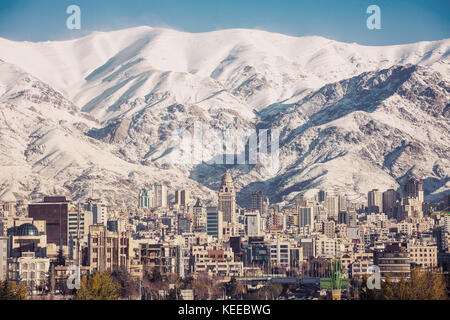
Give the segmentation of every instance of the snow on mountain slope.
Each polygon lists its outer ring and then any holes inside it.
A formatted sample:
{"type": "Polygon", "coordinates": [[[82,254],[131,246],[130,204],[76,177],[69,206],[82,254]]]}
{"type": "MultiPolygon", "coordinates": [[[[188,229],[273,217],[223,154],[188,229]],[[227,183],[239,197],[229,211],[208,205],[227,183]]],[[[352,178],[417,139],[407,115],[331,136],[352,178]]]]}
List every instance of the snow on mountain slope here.
{"type": "Polygon", "coordinates": [[[21,190],[21,194],[37,196],[57,190],[73,193],[77,198],[86,196],[93,189],[110,201],[134,203],[137,187],[154,182],[167,183],[170,188],[191,188],[197,196],[213,199],[225,166],[193,165],[176,165],[172,163],[174,143],[170,138],[176,129],[193,129],[194,122],[201,121],[205,130],[220,129],[278,128],[281,132],[281,165],[277,176],[265,177],[261,166],[234,166],[233,172],[241,203],[246,203],[250,191],[261,188],[275,201],[290,200],[297,192],[319,188],[347,192],[354,198],[364,198],[370,188],[397,188],[405,175],[412,173],[424,177],[428,197],[435,198],[450,190],[448,155],[449,80],[450,72],[449,56],[450,39],[387,47],[369,47],[338,42],[319,37],[292,37],[263,31],[236,29],[194,34],[165,29],[141,27],[111,32],[95,32],[83,38],[67,41],[35,43],[0,40],[0,152],[0,159],[4,169],[0,174],[0,190],[21,190]],[[19,187],[7,187],[13,179],[19,180],[19,187]]]}
{"type": "MultiPolygon", "coordinates": [[[[407,176],[411,174],[424,179],[425,192],[428,199],[438,199],[450,190],[450,134],[448,129],[450,124],[450,83],[440,74],[429,68],[409,65],[410,66],[396,66],[376,72],[370,72],[326,86],[306,97],[297,103],[288,107],[276,116],[261,119],[265,123],[281,129],[280,144],[281,148],[280,155],[282,167],[276,178],[264,182],[250,181],[244,183],[249,191],[258,188],[269,190],[279,190],[275,200],[289,200],[300,191],[308,191],[306,195],[311,195],[320,188],[338,192],[346,192],[350,198],[360,198],[376,187],[382,190],[392,188],[397,189],[407,176]]],[[[244,174],[241,179],[250,179],[244,174]]]]}
{"type": "MultiPolygon", "coordinates": [[[[153,164],[144,166],[127,161],[115,156],[111,145],[88,137],[85,133],[91,128],[99,125],[94,119],[78,110],[70,101],[44,83],[14,66],[0,60],[0,86],[1,90],[0,105],[0,190],[13,190],[14,196],[19,198],[38,197],[56,192],[73,195],[76,199],[90,195],[91,191],[113,203],[132,202],[136,185],[147,184],[165,179],[181,183],[179,170],[175,169],[170,172],[162,172],[153,164]]],[[[198,190],[199,195],[210,196],[210,192],[197,183],[190,181],[191,188],[198,190]]]]}
{"type": "Polygon", "coordinates": [[[167,29],[140,27],[106,33],[96,32],[79,39],[59,42],[27,43],[16,42],[0,39],[0,59],[19,66],[64,94],[78,106],[91,110],[92,104],[107,98],[99,108],[113,109],[110,116],[94,111],[103,121],[118,115],[117,109],[119,105],[137,103],[149,95],[164,95],[169,87],[177,103],[194,103],[218,92],[239,97],[249,105],[248,109],[261,109],[271,104],[282,101],[309,89],[317,89],[328,83],[342,80],[364,72],[387,68],[393,65],[410,63],[431,66],[446,76],[450,74],[448,59],[450,39],[389,47],[370,47],[338,42],[319,37],[294,37],[257,30],[235,29],[193,34],[167,29]],[[207,83],[200,88],[185,83],[207,83]]]}

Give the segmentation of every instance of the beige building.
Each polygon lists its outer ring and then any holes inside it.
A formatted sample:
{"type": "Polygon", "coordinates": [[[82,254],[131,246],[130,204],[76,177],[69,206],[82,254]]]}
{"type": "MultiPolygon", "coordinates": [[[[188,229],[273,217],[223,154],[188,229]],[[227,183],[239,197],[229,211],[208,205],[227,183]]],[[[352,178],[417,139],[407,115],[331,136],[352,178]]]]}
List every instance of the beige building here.
{"type": "Polygon", "coordinates": [[[91,225],[89,228],[89,264],[91,273],[107,271],[112,272],[124,266],[129,271],[130,263],[130,246],[131,234],[128,232],[111,232],[107,230],[106,226],[102,225],[91,225]]]}
{"type": "Polygon", "coordinates": [[[223,177],[222,181],[218,195],[218,210],[222,212],[223,216],[223,221],[230,223],[235,224],[236,220],[236,195],[235,190],[231,176],[228,170],[223,177]]]}
{"type": "Polygon", "coordinates": [[[410,256],[411,262],[412,262],[426,269],[431,269],[437,267],[437,245],[428,245],[422,244],[408,243],[408,251],[410,256]]]}
{"type": "Polygon", "coordinates": [[[21,257],[17,258],[10,258],[8,261],[8,278],[10,281],[14,281],[18,283],[23,283],[29,288],[34,291],[40,291],[46,284],[46,279],[50,264],[50,258],[36,258],[34,252],[23,252],[21,257]]]}
{"type": "Polygon", "coordinates": [[[198,273],[205,272],[209,273],[210,275],[226,277],[239,277],[243,275],[243,262],[234,262],[234,254],[230,248],[226,249],[221,249],[209,247],[200,246],[192,247],[192,254],[195,260],[194,272],[198,273]]]}

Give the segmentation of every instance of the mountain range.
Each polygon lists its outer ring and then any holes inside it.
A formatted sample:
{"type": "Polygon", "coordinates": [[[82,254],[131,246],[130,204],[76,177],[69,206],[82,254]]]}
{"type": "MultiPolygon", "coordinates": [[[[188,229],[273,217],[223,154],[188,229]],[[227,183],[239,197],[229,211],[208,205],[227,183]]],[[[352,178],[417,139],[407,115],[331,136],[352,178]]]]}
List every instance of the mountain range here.
{"type": "Polygon", "coordinates": [[[450,192],[450,61],[450,39],[394,46],[371,47],[339,42],[319,37],[294,37],[257,30],[236,29],[194,34],[160,28],[141,27],[110,32],[97,32],[75,40],[32,43],[0,39],[0,199],[13,195],[18,199],[34,200],[48,194],[71,194],[75,200],[98,196],[113,204],[136,205],[138,189],[153,183],[165,183],[170,189],[189,188],[195,197],[214,201],[224,170],[230,170],[236,185],[239,205],[248,206],[251,192],[261,189],[274,202],[289,203],[299,192],[311,196],[319,189],[344,193],[353,201],[363,201],[370,189],[398,189],[409,175],[424,179],[426,199],[435,200],[450,192]],[[172,136],[178,129],[192,131],[195,122],[203,122],[203,130],[251,129],[275,129],[279,130],[279,169],[269,176],[263,165],[244,165],[174,164],[172,160],[175,147],[172,136]]]}

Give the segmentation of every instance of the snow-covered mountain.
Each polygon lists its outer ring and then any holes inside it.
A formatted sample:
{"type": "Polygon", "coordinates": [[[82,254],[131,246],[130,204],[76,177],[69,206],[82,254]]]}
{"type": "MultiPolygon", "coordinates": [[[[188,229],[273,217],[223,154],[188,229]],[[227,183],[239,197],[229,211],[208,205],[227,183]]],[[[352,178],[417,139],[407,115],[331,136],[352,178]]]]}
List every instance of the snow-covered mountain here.
{"type": "Polygon", "coordinates": [[[242,204],[246,203],[251,190],[262,189],[275,201],[289,200],[300,191],[311,193],[318,188],[347,192],[352,198],[364,197],[371,188],[397,188],[405,175],[414,174],[424,178],[426,191],[433,198],[450,191],[449,116],[450,39],[396,46],[370,47],[338,42],[319,37],[294,37],[257,30],[226,30],[196,34],[146,27],[104,33],[96,32],[77,40],[38,43],[20,42],[0,39],[0,155],[1,159],[0,190],[8,190],[19,196],[39,196],[46,193],[71,192],[78,198],[91,194],[119,203],[135,201],[137,189],[146,184],[163,181],[172,188],[191,187],[197,196],[213,199],[225,166],[198,164],[175,165],[171,163],[174,145],[170,138],[176,129],[192,129],[194,122],[202,121],[205,130],[235,128],[277,128],[280,132],[280,169],[275,176],[266,176],[258,165],[234,166],[233,172],[242,204]]]}

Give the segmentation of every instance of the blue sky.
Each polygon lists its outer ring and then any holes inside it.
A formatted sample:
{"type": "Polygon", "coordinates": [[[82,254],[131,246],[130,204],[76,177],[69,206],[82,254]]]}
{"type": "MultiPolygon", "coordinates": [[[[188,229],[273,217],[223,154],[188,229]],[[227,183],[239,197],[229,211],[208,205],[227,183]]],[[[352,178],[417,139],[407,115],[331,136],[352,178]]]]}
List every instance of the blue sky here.
{"type": "Polygon", "coordinates": [[[352,42],[369,45],[383,45],[408,43],[426,40],[436,40],[450,37],[450,0],[444,0],[266,0],[133,0],[124,1],[111,0],[0,0],[0,37],[16,40],[38,41],[71,39],[80,37],[94,30],[106,31],[144,25],[171,28],[191,32],[201,32],[232,28],[255,28],[297,36],[310,35],[318,35],[339,41],[352,42]],[[81,7],[81,30],[67,30],[66,25],[66,8],[73,3],[81,7]],[[367,30],[366,21],[369,16],[366,12],[367,6],[377,4],[381,9],[382,30],[367,30]]]}

